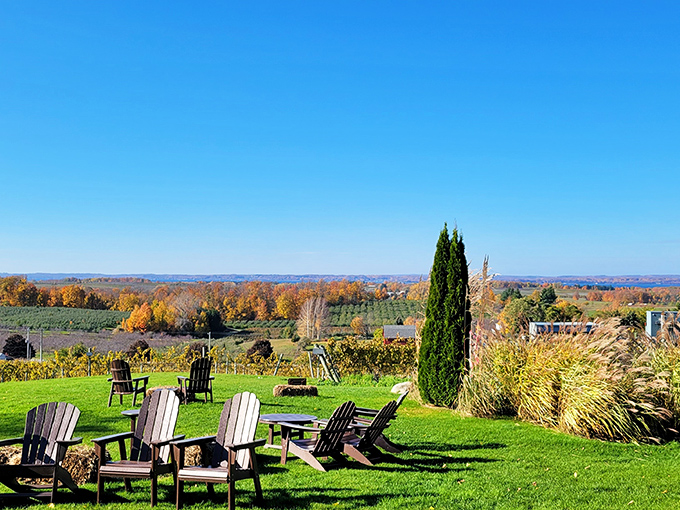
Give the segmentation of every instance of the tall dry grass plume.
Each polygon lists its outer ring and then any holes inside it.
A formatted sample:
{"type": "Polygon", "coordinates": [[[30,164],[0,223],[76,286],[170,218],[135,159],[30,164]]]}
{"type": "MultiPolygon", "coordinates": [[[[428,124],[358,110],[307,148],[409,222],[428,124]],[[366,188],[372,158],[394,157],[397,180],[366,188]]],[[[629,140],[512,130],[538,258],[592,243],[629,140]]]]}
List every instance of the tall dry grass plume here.
{"type": "Polygon", "coordinates": [[[620,325],[616,318],[597,325],[589,334],[584,329],[573,333],[551,333],[533,338],[494,331],[485,333],[478,359],[464,380],[458,409],[473,415],[486,417],[508,415],[580,436],[623,441],[664,439],[673,435],[680,415],[680,350],[678,346],[679,330],[676,323],[667,326],[658,338],[649,338],[642,331],[620,325]]]}

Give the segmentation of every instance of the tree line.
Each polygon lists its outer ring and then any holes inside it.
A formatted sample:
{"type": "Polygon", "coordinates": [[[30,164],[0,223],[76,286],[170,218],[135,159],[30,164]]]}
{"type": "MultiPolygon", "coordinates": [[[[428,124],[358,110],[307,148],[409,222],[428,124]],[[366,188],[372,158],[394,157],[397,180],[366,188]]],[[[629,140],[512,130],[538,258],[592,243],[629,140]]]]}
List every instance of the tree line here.
{"type": "Polygon", "coordinates": [[[251,281],[238,283],[226,282],[193,283],[180,285],[160,284],[152,290],[140,290],[128,286],[121,288],[97,288],[77,282],[61,286],[39,287],[22,276],[0,277],[0,306],[29,307],[59,307],[130,312],[130,316],[122,322],[122,328],[128,331],[156,331],[205,333],[222,329],[223,322],[248,321],[299,320],[306,302],[316,299],[321,299],[330,306],[400,298],[418,298],[423,294],[424,282],[414,284],[412,294],[410,285],[397,282],[390,282],[375,286],[356,281],[305,282],[293,284],[278,284],[269,282],[251,281]]]}

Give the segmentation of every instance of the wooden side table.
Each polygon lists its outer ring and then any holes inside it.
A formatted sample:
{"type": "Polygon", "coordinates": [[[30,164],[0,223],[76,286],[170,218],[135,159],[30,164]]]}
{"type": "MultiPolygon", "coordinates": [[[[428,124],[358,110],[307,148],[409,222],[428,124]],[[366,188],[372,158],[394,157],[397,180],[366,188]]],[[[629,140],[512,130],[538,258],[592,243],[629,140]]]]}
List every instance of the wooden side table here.
{"type": "MultiPolygon", "coordinates": [[[[313,423],[318,418],[314,415],[282,413],[260,415],[259,423],[267,424],[269,428],[268,435],[268,440],[264,447],[281,449],[281,464],[285,464],[288,447],[288,442],[291,437],[291,429],[280,423],[289,423],[297,425],[305,425],[313,423]],[[281,435],[281,445],[274,444],[274,437],[281,435]],[[275,428],[278,424],[280,431],[276,432],[275,428]]],[[[299,431],[297,435],[299,438],[303,438],[303,432],[299,431]]]]}

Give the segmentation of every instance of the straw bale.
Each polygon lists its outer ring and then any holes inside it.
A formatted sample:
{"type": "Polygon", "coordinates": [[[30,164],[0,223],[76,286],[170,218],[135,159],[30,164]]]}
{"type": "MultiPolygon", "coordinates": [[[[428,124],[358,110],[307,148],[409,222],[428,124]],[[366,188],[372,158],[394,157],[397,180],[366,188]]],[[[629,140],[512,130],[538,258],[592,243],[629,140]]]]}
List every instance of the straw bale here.
{"type": "Polygon", "coordinates": [[[308,385],[276,385],[273,390],[273,396],[318,396],[318,390],[316,386],[308,385]]]}
{"type": "MultiPolygon", "coordinates": [[[[82,485],[86,483],[96,482],[97,474],[97,459],[93,447],[80,444],[73,446],[68,449],[62,465],[65,469],[69,471],[74,481],[78,485],[82,485]]],[[[21,448],[12,446],[0,448],[0,464],[18,465],[21,461],[21,448]]],[[[24,483],[34,483],[35,480],[20,480],[24,483]]],[[[48,483],[47,479],[41,479],[39,483],[48,483]]],[[[107,451],[107,460],[110,460],[110,456],[107,451]]]]}

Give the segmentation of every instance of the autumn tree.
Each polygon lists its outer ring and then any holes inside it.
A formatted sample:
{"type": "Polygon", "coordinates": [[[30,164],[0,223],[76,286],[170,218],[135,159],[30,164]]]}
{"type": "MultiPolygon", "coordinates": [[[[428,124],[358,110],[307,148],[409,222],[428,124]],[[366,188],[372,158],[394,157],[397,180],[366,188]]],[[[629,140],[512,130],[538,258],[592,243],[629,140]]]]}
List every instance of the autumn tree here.
{"type": "Polygon", "coordinates": [[[364,320],[362,316],[356,316],[351,320],[350,326],[356,336],[365,336],[367,331],[367,327],[364,320]]]}
{"type": "Polygon", "coordinates": [[[75,308],[85,308],[85,303],[86,293],[82,286],[78,285],[70,285],[61,288],[62,303],[64,307],[75,308]]]}
{"type": "Polygon", "coordinates": [[[23,276],[8,276],[10,277],[0,278],[0,305],[5,306],[35,306],[37,302],[38,291],[34,284],[30,282],[23,276]]]}
{"type": "Polygon", "coordinates": [[[146,332],[151,330],[153,323],[153,313],[149,303],[142,303],[142,305],[136,307],[131,313],[129,318],[122,321],[122,326],[125,331],[131,332],[135,331],[146,332]]]}
{"type": "Polygon", "coordinates": [[[311,339],[315,337],[319,339],[328,322],[330,314],[326,300],[319,297],[315,297],[307,300],[302,306],[300,311],[300,315],[298,319],[298,333],[301,337],[311,339]]]}

